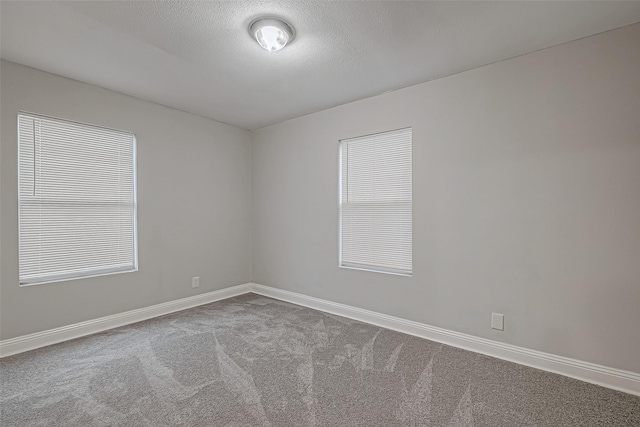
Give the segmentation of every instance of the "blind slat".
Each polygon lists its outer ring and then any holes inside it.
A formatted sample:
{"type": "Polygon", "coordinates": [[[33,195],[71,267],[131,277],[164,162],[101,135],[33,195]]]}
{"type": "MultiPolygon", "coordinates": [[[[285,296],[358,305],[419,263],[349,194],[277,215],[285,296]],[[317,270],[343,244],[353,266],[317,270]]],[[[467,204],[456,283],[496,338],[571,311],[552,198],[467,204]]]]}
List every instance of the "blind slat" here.
{"type": "Polygon", "coordinates": [[[69,278],[106,274],[111,272],[136,270],[136,258],[135,139],[133,134],[68,121],[21,113],[18,118],[19,172],[19,251],[20,283],[27,284],[69,278]]]}

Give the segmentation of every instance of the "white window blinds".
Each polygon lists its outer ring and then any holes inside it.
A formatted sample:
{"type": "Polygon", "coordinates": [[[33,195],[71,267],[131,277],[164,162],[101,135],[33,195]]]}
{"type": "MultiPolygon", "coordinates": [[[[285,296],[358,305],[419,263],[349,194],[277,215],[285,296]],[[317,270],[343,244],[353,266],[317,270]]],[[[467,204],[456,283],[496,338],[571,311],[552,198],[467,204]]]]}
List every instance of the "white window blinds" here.
{"type": "Polygon", "coordinates": [[[341,266],[408,275],[412,273],[412,128],[399,130],[344,140],[340,144],[341,173],[340,216],[341,235],[340,262],[341,266]]]}
{"type": "Polygon", "coordinates": [[[19,271],[21,284],[27,284],[132,270],[136,270],[135,138],[133,134],[77,123],[29,114],[18,114],[19,163],[19,271]]]}

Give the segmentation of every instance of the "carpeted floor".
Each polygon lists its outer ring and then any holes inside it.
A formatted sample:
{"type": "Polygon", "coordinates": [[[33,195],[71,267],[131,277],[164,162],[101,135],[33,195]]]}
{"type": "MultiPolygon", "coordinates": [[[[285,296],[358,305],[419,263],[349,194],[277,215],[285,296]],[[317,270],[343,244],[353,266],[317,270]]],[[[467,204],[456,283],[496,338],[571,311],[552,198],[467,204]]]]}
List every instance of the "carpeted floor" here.
{"type": "Polygon", "coordinates": [[[640,397],[634,396],[354,321],[252,294],[241,296],[0,360],[1,388],[1,426],[386,426],[640,426],[640,397]]]}

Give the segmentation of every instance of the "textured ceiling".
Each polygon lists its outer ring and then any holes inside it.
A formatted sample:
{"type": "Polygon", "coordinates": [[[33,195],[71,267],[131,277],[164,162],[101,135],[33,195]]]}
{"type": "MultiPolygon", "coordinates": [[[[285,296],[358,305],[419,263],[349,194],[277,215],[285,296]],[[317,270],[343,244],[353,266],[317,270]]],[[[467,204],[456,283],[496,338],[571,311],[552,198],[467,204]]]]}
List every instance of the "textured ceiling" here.
{"type": "Polygon", "coordinates": [[[252,129],[340,104],[455,73],[640,21],[640,2],[353,2],[279,1],[207,2],[190,1],[156,2],[1,2],[1,53],[2,58],[242,127],[252,129]],[[251,20],[263,14],[282,16],[296,28],[297,36],[293,43],[283,50],[275,53],[262,50],[248,34],[247,27],[251,20]]]}

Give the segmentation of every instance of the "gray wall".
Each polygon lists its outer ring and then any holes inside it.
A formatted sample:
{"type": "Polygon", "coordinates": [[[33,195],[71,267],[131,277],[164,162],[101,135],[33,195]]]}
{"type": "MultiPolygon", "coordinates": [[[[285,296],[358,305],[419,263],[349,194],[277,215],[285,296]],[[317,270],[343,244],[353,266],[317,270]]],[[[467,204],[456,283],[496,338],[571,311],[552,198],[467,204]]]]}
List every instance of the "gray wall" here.
{"type": "Polygon", "coordinates": [[[640,373],[640,124],[640,24],[616,30],[438,80],[287,121],[253,132],[253,278],[255,282],[491,339],[640,373]],[[338,268],[338,140],[412,125],[414,138],[414,275],[410,278],[338,268]],[[505,332],[490,330],[490,312],[505,313],[505,332]]]}
{"type": "Polygon", "coordinates": [[[0,75],[1,105],[1,224],[1,261],[0,280],[1,338],[6,339],[218,289],[250,281],[251,136],[248,131],[12,63],[2,61],[0,75]],[[139,272],[24,287],[18,286],[17,217],[17,147],[16,124],[18,110],[33,112],[131,131],[137,135],[138,174],[139,272]],[[191,276],[201,276],[201,288],[191,289],[191,276]]]}

